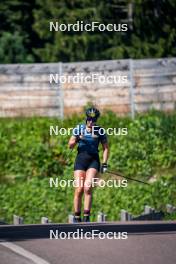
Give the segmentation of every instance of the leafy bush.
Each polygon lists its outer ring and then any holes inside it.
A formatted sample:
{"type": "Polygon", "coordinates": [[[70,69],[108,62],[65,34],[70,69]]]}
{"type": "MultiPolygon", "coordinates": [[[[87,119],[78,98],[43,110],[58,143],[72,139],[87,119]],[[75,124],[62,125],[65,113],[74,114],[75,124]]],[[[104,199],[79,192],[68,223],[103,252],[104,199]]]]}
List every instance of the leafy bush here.
{"type": "MultiPolygon", "coordinates": [[[[35,177],[27,181],[17,182],[14,184],[4,184],[1,186],[0,193],[1,202],[0,217],[11,223],[13,214],[16,214],[24,217],[25,223],[40,223],[41,217],[46,216],[54,222],[68,222],[68,214],[72,212],[73,196],[73,188],[53,187],[49,187],[49,178],[40,179],[35,177]]],[[[128,182],[128,188],[95,188],[93,195],[92,220],[96,221],[98,212],[102,211],[107,214],[107,220],[119,220],[120,210],[123,209],[127,210],[134,215],[138,215],[142,213],[145,205],[150,205],[156,209],[165,211],[165,205],[168,203],[174,204],[176,200],[176,182],[174,178],[170,176],[171,177],[163,177],[149,186],[145,185],[132,183],[128,182]]],[[[58,175],[61,179],[72,178],[72,173],[69,168],[64,175],[58,175]]],[[[172,217],[168,215],[167,219],[172,217]]]]}
{"type": "MultiPolygon", "coordinates": [[[[69,136],[54,135],[50,136],[49,132],[52,125],[66,128],[75,126],[83,120],[83,116],[74,116],[64,120],[44,118],[33,118],[25,119],[21,118],[13,119],[0,119],[0,176],[1,184],[0,197],[1,201],[0,218],[2,217],[11,222],[13,212],[24,217],[27,223],[35,223],[39,221],[40,217],[45,215],[51,218],[52,220],[61,222],[66,221],[68,213],[72,211],[72,204],[73,188],[63,188],[61,189],[49,188],[49,177],[58,177],[62,179],[72,178],[73,172],[73,164],[77,150],[70,152],[67,146],[69,136]]],[[[118,117],[114,114],[110,112],[105,113],[100,120],[100,125],[106,128],[110,127],[119,128],[127,127],[128,131],[128,135],[113,136],[109,136],[110,150],[110,156],[109,165],[111,169],[119,170],[128,176],[147,181],[154,176],[158,180],[148,187],[135,183],[129,183],[127,188],[113,188],[96,189],[94,195],[93,209],[92,210],[95,214],[101,210],[107,213],[109,219],[113,220],[117,219],[120,209],[124,208],[134,214],[141,213],[145,204],[149,204],[157,209],[164,209],[166,203],[174,203],[176,199],[175,177],[176,157],[176,113],[168,114],[153,111],[147,114],[138,115],[134,121],[127,117],[118,117]]],[[[102,156],[102,149],[99,154],[102,156]]]]}

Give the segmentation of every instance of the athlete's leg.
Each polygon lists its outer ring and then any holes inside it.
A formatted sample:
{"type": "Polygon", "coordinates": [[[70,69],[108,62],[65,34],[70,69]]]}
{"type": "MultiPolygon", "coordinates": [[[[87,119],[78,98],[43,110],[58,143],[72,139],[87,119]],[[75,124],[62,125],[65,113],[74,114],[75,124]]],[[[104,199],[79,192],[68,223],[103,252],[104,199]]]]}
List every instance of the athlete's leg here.
{"type": "Polygon", "coordinates": [[[96,176],[98,172],[97,169],[93,168],[89,168],[86,172],[86,177],[84,183],[84,215],[90,215],[91,204],[92,200],[92,186],[94,182],[93,179],[98,177],[96,177],[96,176]]]}
{"type": "Polygon", "coordinates": [[[74,173],[75,187],[76,185],[75,189],[74,198],[74,207],[75,215],[80,216],[81,214],[81,205],[82,197],[84,190],[84,182],[86,174],[86,172],[82,170],[75,170],[74,173]]]}

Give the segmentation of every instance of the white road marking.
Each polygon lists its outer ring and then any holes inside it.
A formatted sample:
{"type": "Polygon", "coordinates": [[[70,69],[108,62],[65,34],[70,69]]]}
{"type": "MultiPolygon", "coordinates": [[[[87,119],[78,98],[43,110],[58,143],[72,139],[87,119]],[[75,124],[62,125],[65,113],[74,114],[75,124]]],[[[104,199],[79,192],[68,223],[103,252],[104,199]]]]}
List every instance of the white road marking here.
{"type": "Polygon", "coordinates": [[[15,244],[10,242],[0,242],[0,246],[1,245],[9,249],[26,258],[33,261],[33,263],[38,264],[50,264],[50,263],[41,258],[34,254],[15,244]]]}

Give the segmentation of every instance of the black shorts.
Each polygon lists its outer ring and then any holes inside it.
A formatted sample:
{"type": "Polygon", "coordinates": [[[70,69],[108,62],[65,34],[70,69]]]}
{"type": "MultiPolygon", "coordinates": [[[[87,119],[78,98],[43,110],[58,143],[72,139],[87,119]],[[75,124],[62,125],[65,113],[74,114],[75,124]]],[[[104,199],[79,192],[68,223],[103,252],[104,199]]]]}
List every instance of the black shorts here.
{"type": "Polygon", "coordinates": [[[86,171],[90,168],[94,168],[98,171],[100,171],[100,164],[99,155],[97,154],[90,154],[86,152],[80,152],[79,154],[78,152],[75,162],[74,167],[74,171],[77,170],[81,170],[86,171]]]}

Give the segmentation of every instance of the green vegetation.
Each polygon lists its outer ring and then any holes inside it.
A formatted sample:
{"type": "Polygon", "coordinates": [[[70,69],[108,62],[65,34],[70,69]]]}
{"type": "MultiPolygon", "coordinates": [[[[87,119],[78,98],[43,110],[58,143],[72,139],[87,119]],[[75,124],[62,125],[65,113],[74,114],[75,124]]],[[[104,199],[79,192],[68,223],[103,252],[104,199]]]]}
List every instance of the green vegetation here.
{"type": "Polygon", "coordinates": [[[176,0],[163,0],[159,1],[151,0],[126,0],[122,1],[116,0],[107,1],[87,0],[64,1],[52,0],[33,0],[29,1],[11,0],[4,0],[0,5],[0,15],[1,19],[0,30],[0,57],[1,63],[41,62],[74,61],[97,60],[131,58],[137,59],[151,57],[151,58],[176,56],[176,50],[175,46],[176,38],[176,29],[175,31],[176,18],[175,14],[176,10],[176,0]],[[84,21],[84,23],[89,23],[95,21],[106,24],[110,23],[115,24],[124,23],[123,21],[128,19],[128,3],[133,2],[133,22],[127,33],[111,32],[85,32],[49,32],[49,21],[57,21],[61,24],[76,23],[76,21],[84,21]],[[11,43],[13,40],[13,45],[5,45],[5,43],[11,43]]]}
{"type": "MultiPolygon", "coordinates": [[[[72,179],[73,171],[73,164],[76,153],[76,149],[70,154],[67,145],[69,136],[63,136],[49,135],[49,126],[72,127],[83,121],[83,116],[74,116],[63,121],[55,118],[0,119],[0,178],[1,182],[0,195],[1,204],[0,209],[0,218],[6,219],[6,221],[11,222],[13,213],[24,217],[26,223],[35,223],[39,222],[41,216],[48,216],[52,221],[59,222],[65,222],[69,213],[72,212],[72,208],[73,188],[49,187],[49,177],[59,177],[59,179],[72,179]]],[[[154,176],[158,180],[148,186],[128,181],[128,188],[96,188],[94,191],[93,209],[94,219],[97,212],[102,211],[107,214],[109,220],[117,220],[121,208],[125,209],[135,215],[140,214],[143,210],[144,205],[147,204],[159,210],[164,210],[166,203],[174,204],[176,200],[176,175],[175,171],[176,165],[176,113],[168,114],[153,111],[147,114],[138,115],[135,120],[125,117],[118,117],[111,112],[105,113],[101,118],[99,124],[106,128],[110,127],[117,128],[127,127],[128,131],[128,135],[114,136],[109,136],[111,152],[109,164],[111,169],[116,169],[131,177],[147,181],[154,176]]],[[[102,177],[110,177],[106,175],[102,177]]]]}
{"type": "MultiPolygon", "coordinates": [[[[73,190],[72,188],[55,187],[49,188],[49,178],[40,179],[34,178],[27,181],[19,182],[10,185],[6,184],[2,184],[0,191],[1,206],[0,215],[0,219],[4,218],[8,223],[12,222],[13,213],[24,217],[26,223],[40,223],[41,216],[46,216],[54,222],[68,222],[68,214],[72,212],[73,190]]],[[[119,214],[121,209],[125,209],[134,215],[138,215],[142,213],[145,205],[150,205],[156,209],[165,211],[165,205],[168,203],[174,204],[176,200],[176,179],[167,175],[167,177],[163,177],[159,180],[148,187],[148,186],[132,183],[128,183],[128,188],[96,188],[94,192],[92,212],[93,216],[92,219],[96,221],[98,212],[102,211],[107,214],[107,219],[111,221],[119,220],[119,214]]],[[[68,173],[71,179],[72,172],[67,169],[62,178],[66,178],[68,173]]],[[[171,215],[166,218],[171,219],[171,215]]]]}

